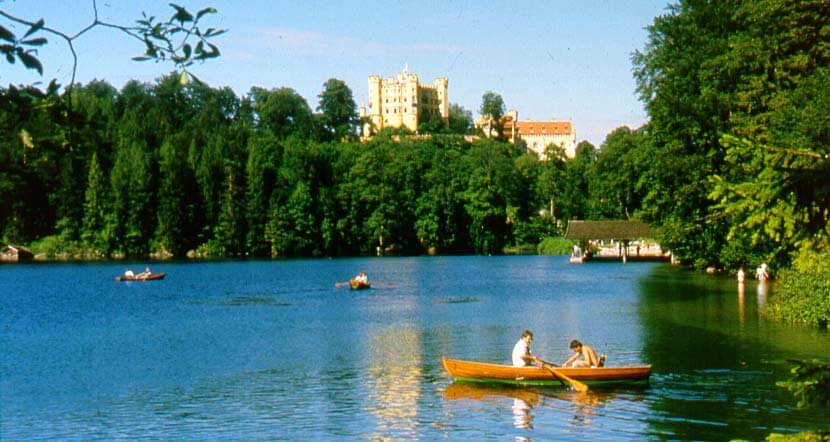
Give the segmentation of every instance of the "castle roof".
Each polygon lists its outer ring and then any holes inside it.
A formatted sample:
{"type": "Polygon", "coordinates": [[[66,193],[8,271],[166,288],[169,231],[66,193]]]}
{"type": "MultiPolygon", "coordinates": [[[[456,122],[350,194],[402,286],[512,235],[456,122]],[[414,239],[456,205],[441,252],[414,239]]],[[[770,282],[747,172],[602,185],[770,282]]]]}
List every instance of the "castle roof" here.
{"type": "Polygon", "coordinates": [[[573,124],[569,121],[553,120],[545,121],[531,120],[513,121],[509,118],[504,124],[504,129],[509,131],[515,126],[518,132],[523,135],[569,135],[573,133],[573,124]]]}

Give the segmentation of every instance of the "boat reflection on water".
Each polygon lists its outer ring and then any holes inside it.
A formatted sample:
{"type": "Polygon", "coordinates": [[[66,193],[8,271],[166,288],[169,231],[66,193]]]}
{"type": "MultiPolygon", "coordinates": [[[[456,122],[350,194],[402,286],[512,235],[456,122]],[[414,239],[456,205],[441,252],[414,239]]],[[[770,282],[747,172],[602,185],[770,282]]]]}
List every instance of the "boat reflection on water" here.
{"type": "Polygon", "coordinates": [[[586,392],[578,392],[563,388],[538,388],[503,386],[458,382],[454,382],[443,391],[444,400],[459,400],[481,402],[496,405],[500,404],[504,399],[512,399],[513,425],[518,429],[533,429],[534,408],[550,409],[556,412],[573,413],[571,420],[582,426],[590,426],[592,422],[592,416],[610,400],[617,394],[613,392],[593,389],[586,392]]]}
{"type": "Polygon", "coordinates": [[[502,386],[504,387],[456,382],[448,386],[443,393],[444,400],[464,400],[488,403],[496,405],[504,398],[512,399],[513,425],[518,429],[533,429],[533,415],[532,410],[542,402],[543,396],[537,391],[533,389],[502,386]]]}

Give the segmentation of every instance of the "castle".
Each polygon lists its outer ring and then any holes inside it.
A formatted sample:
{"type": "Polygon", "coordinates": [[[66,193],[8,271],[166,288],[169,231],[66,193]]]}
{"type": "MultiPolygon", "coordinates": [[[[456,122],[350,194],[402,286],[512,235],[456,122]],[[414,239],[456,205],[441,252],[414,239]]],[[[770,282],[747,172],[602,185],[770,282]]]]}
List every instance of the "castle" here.
{"type": "Polygon", "coordinates": [[[394,128],[404,127],[415,133],[418,129],[419,124],[428,120],[435,115],[440,116],[446,125],[449,117],[448,81],[446,77],[436,78],[432,84],[420,84],[417,75],[405,69],[395,76],[384,79],[375,75],[369,77],[369,98],[368,109],[361,105],[359,114],[363,124],[361,133],[363,137],[368,137],[387,127],[394,128]]]}
{"type": "MultiPolygon", "coordinates": [[[[567,120],[518,120],[518,111],[511,109],[501,120],[503,137],[514,144],[519,140],[523,141],[529,151],[535,152],[540,159],[546,160],[545,148],[551,144],[562,147],[567,158],[574,159],[576,151],[576,135],[572,121],[567,120]]],[[[493,136],[493,122],[482,116],[476,122],[476,127],[481,129],[486,136],[493,136]]]]}

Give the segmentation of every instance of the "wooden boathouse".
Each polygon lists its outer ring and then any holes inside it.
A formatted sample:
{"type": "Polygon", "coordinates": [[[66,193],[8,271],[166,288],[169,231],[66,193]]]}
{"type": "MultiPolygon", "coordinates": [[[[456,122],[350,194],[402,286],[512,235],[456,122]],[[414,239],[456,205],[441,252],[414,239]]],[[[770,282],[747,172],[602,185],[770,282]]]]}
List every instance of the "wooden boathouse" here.
{"type": "Polygon", "coordinates": [[[5,246],[0,247],[0,262],[20,262],[31,261],[33,258],[33,254],[29,250],[24,247],[9,244],[5,246]]]}
{"type": "Polygon", "coordinates": [[[581,250],[585,250],[585,256],[591,258],[620,259],[624,262],[631,258],[638,259],[670,259],[671,254],[662,250],[659,244],[654,242],[655,234],[654,230],[646,223],[634,220],[620,220],[590,221],[570,220],[564,237],[570,240],[579,241],[581,250]]]}

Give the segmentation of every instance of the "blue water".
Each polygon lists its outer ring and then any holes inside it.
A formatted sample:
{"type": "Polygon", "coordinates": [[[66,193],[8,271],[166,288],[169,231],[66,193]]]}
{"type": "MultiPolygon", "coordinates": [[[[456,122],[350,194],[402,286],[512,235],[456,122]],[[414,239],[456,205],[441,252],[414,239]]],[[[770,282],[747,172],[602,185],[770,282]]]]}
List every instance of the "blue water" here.
{"type": "Polygon", "coordinates": [[[164,281],[117,283],[113,279],[127,268],[142,269],[145,263],[0,265],[0,440],[72,439],[315,439],[558,439],[761,439],[771,432],[792,432],[829,425],[828,410],[797,410],[790,394],[773,384],[787,376],[790,358],[826,358],[830,351],[827,332],[772,323],[759,316],[770,290],[749,283],[741,293],[731,279],[703,276],[655,263],[593,263],[571,266],[565,257],[431,257],[177,263],[156,263],[152,270],[168,273],[164,281]],[[568,357],[567,343],[575,337],[609,355],[609,365],[654,364],[649,386],[593,390],[584,395],[563,388],[541,389],[492,388],[452,383],[441,366],[441,356],[506,363],[513,345],[525,328],[535,332],[533,353],[558,362],[568,357]],[[363,269],[370,275],[374,289],[356,292],[334,286],[363,269]]]}

